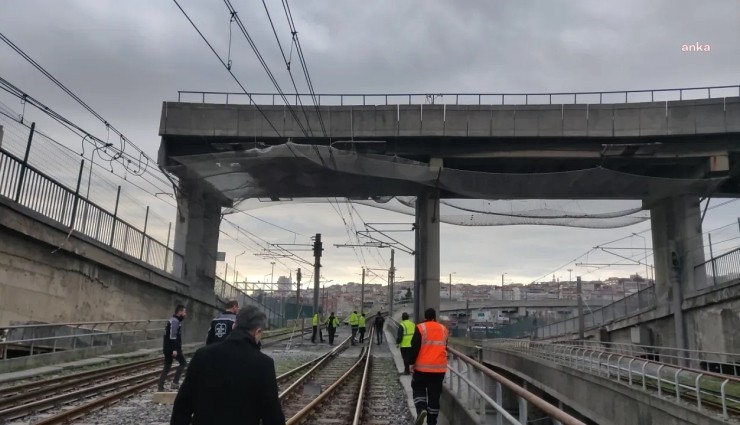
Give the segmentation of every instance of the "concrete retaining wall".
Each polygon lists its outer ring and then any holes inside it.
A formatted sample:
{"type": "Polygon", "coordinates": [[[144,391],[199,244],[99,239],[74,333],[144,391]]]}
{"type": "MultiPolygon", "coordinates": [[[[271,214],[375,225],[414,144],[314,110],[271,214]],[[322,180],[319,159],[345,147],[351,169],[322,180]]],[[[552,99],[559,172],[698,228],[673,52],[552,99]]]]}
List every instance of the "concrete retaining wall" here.
{"type": "Polygon", "coordinates": [[[69,322],[162,319],[170,317],[176,304],[185,304],[188,309],[188,316],[183,328],[185,341],[198,341],[204,339],[210,321],[217,310],[214,294],[194,293],[186,282],[165,274],[98,242],[76,233],[67,238],[68,230],[55,222],[3,198],[0,201],[0,295],[0,326],[31,321],[55,323],[69,322]]]}

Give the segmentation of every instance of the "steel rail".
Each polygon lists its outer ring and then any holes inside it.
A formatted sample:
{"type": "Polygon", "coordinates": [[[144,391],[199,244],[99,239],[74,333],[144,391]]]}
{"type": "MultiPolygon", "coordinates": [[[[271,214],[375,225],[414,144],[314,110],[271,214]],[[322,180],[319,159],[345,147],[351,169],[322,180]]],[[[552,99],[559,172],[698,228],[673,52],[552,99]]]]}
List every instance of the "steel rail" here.
{"type": "Polygon", "coordinates": [[[324,366],[340,352],[344,350],[352,337],[348,336],[345,340],[341,342],[338,346],[328,353],[324,355],[322,359],[303,375],[295,381],[279,395],[279,399],[282,401],[296,389],[300,385],[318,370],[324,366]]]}
{"type": "Polygon", "coordinates": [[[375,326],[371,324],[371,329],[369,333],[369,342],[365,361],[365,365],[358,395],[358,399],[356,404],[355,413],[352,425],[359,425],[362,418],[364,399],[365,394],[370,373],[370,366],[372,357],[373,339],[373,335],[375,331],[375,326]]]}

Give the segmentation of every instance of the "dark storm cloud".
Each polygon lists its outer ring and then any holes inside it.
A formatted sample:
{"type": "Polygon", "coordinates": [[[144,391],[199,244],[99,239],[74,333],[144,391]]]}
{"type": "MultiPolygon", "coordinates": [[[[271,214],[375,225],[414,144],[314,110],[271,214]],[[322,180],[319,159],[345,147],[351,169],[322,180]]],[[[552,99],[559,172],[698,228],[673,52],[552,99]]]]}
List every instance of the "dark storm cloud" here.
{"type": "MultiPolygon", "coordinates": [[[[737,84],[740,67],[740,1],[728,0],[703,3],[669,0],[604,2],[584,0],[562,1],[322,1],[293,1],[290,5],[317,92],[534,92],[642,89],[737,84]],[[698,43],[711,45],[711,52],[684,53],[681,45],[698,43]]],[[[152,156],[156,154],[161,101],[176,99],[177,89],[237,91],[237,87],[171,1],[74,1],[26,0],[0,3],[0,29],[152,156]]],[[[483,280],[505,271],[523,279],[534,279],[599,243],[647,227],[640,225],[628,229],[593,231],[563,228],[513,227],[480,229],[443,227],[442,273],[455,270],[461,278],[483,280]]],[[[0,74],[104,138],[105,129],[6,47],[0,45],[0,74]]],[[[343,243],[348,238],[340,219],[331,208],[299,206],[259,210],[254,213],[305,234],[320,232],[330,236],[331,243],[343,243]]],[[[261,1],[233,1],[250,33],[286,92],[292,91],[261,1]]],[[[222,0],[185,0],[181,3],[225,59],[228,50],[229,16],[222,0]]],[[[232,43],[233,70],[250,91],[275,91],[235,25],[232,43]]],[[[359,266],[353,251],[332,249],[336,273],[348,280],[359,266]]],[[[279,2],[267,1],[284,48],[290,55],[290,36],[279,2]]],[[[259,231],[267,240],[286,241],[291,235],[246,218],[232,219],[259,231]]],[[[707,229],[732,221],[737,214],[733,205],[710,212],[704,224],[707,229]]],[[[397,216],[364,208],[366,221],[397,220],[397,216]]],[[[256,275],[269,273],[269,263],[252,261],[256,275]]],[[[405,276],[412,277],[410,258],[398,257],[405,276]]],[[[234,250],[239,248],[222,236],[222,245],[234,250]]],[[[0,94],[0,100],[18,107],[18,102],[0,94]]],[[[299,90],[306,90],[302,78],[296,73],[299,90]]],[[[296,55],[292,54],[294,69],[298,70],[296,55]]],[[[79,140],[68,139],[70,145],[79,145],[79,140]]]]}

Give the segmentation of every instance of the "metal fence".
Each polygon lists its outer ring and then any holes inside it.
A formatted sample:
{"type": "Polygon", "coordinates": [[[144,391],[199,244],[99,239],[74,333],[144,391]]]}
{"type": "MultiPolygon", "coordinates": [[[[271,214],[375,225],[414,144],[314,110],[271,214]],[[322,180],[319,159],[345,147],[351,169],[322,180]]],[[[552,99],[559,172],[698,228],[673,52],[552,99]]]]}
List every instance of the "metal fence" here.
{"type": "MultiPolygon", "coordinates": [[[[740,85],[665,89],[646,90],[539,93],[403,93],[385,94],[353,93],[347,94],[316,94],[316,104],[321,105],[407,105],[430,104],[465,105],[488,105],[605,104],[719,98],[740,96],[740,85]]],[[[267,93],[243,93],[208,91],[178,91],[178,102],[224,103],[270,105],[282,105],[287,104],[279,94],[267,93]]],[[[293,105],[310,105],[314,103],[311,94],[286,94],[286,99],[293,105]]]]}
{"type": "Polygon", "coordinates": [[[167,319],[154,320],[114,321],[62,323],[56,324],[32,324],[0,327],[0,359],[6,359],[10,350],[19,350],[31,355],[93,347],[118,345],[135,343],[162,338],[167,319]]]}
{"type": "MultiPolygon", "coordinates": [[[[653,309],[656,305],[655,289],[654,284],[637,292],[598,309],[594,310],[590,310],[584,314],[584,330],[589,330],[626,317],[653,309]]],[[[540,339],[562,336],[578,333],[579,329],[578,316],[536,328],[536,337],[540,339]]]]}
{"type": "MultiPolygon", "coordinates": [[[[118,201],[120,197],[120,186],[114,213],[110,213],[98,205],[91,202],[79,193],[84,160],[81,162],[76,189],[68,188],[34,167],[28,164],[26,160],[19,158],[0,148],[0,195],[10,199],[69,228],[77,231],[161,270],[178,277],[182,277],[182,267],[175,264],[182,265],[182,256],[169,247],[169,239],[166,245],[147,235],[146,220],[143,232],[118,217],[118,201]]],[[[31,149],[29,143],[27,151],[31,149]]]]}
{"type": "Polygon", "coordinates": [[[608,348],[597,342],[575,341],[567,343],[554,343],[520,340],[496,340],[487,342],[483,350],[490,349],[508,350],[543,359],[562,365],[637,387],[646,392],[656,392],[660,396],[675,396],[675,401],[692,403],[701,411],[709,411],[709,406],[719,409],[725,418],[729,418],[731,411],[736,418],[740,408],[740,378],[723,374],[710,372],[700,368],[702,363],[706,364],[721,358],[740,358],[740,353],[718,353],[662,347],[641,346],[628,344],[608,344],[608,348]]]}
{"type": "Polygon", "coordinates": [[[214,288],[215,293],[222,301],[236,300],[241,308],[248,306],[254,306],[258,308],[267,315],[268,323],[271,327],[281,328],[286,326],[286,321],[284,316],[256,300],[242,290],[216,276],[214,288]]]}
{"type": "Polygon", "coordinates": [[[699,265],[695,266],[695,274],[705,273],[706,278],[704,287],[696,289],[702,289],[740,280],[740,248],[738,248],[714,258],[713,258],[699,265]]]}

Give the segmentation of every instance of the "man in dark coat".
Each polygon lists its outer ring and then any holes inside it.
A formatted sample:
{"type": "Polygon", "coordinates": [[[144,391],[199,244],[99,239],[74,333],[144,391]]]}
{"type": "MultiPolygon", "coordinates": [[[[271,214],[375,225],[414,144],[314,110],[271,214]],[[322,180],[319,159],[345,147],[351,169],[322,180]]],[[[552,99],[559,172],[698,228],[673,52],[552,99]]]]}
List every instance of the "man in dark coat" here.
{"type": "Polygon", "coordinates": [[[190,362],[185,379],[175,401],[170,425],[204,424],[277,425],[285,425],[285,419],[279,399],[274,362],[270,357],[260,352],[259,345],[263,329],[266,325],[267,317],[254,306],[250,306],[238,311],[235,327],[224,342],[207,346],[198,350],[190,362]]]}
{"type": "Polygon", "coordinates": [[[225,340],[233,328],[239,308],[238,302],[234,300],[227,302],[224,311],[212,321],[207,335],[206,344],[207,345],[225,340]]]}
{"type": "Polygon", "coordinates": [[[179,386],[180,377],[186,366],[186,360],[183,354],[182,348],[181,323],[186,316],[186,309],[184,305],[178,305],[175,310],[175,314],[168,320],[165,326],[165,333],[163,339],[164,366],[158,382],[158,391],[164,391],[164,387],[167,376],[174,360],[178,360],[178,365],[171,388],[175,391],[179,386]]]}

